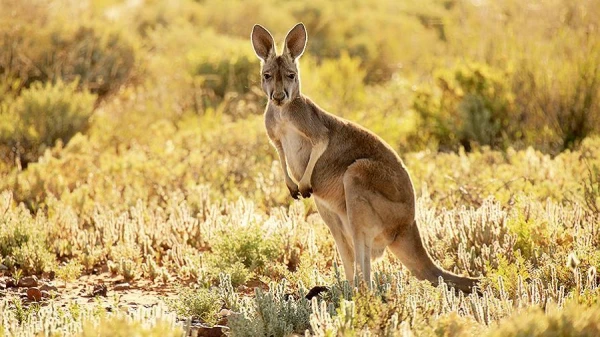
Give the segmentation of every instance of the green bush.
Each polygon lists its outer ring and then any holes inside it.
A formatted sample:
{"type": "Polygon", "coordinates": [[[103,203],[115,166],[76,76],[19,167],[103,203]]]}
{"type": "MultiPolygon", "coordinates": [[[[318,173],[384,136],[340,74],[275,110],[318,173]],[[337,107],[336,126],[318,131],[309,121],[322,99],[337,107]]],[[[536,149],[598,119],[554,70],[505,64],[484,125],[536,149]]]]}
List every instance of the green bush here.
{"type": "Polygon", "coordinates": [[[588,171],[587,176],[583,178],[582,185],[584,193],[584,198],[585,204],[590,211],[599,215],[600,211],[600,168],[596,165],[592,165],[591,168],[588,164],[588,171]]]}
{"type": "Polygon", "coordinates": [[[520,133],[516,130],[511,130],[511,126],[516,128],[513,104],[513,97],[508,79],[510,74],[500,70],[492,68],[483,64],[470,63],[459,65],[449,71],[440,71],[436,76],[436,85],[432,88],[422,89],[416,93],[412,107],[422,116],[422,129],[431,130],[432,139],[441,150],[456,150],[461,146],[468,150],[475,144],[488,145],[494,148],[504,149],[511,143],[519,140],[520,133]]]}
{"type": "Polygon", "coordinates": [[[36,82],[30,88],[23,90],[21,94],[13,100],[0,106],[0,152],[5,159],[18,159],[25,167],[29,163],[35,161],[46,149],[54,146],[57,140],[66,143],[77,133],[85,131],[89,125],[89,120],[93,112],[96,96],[86,91],[81,92],[77,91],[78,82],[65,83],[60,80],[55,84],[36,82]]]}
{"type": "Polygon", "coordinates": [[[553,153],[578,147],[587,136],[599,132],[600,116],[600,44],[594,45],[590,42],[590,46],[583,46],[579,56],[567,64],[553,60],[541,64],[538,59],[519,63],[519,73],[514,75],[513,84],[517,105],[523,116],[527,117],[526,123],[530,129],[540,129],[533,134],[546,141],[546,145],[538,140],[529,140],[540,148],[553,153]],[[543,133],[550,133],[550,138],[543,133]]]}
{"type": "Polygon", "coordinates": [[[198,289],[190,288],[183,288],[179,293],[177,299],[170,300],[166,303],[180,316],[198,318],[210,325],[214,325],[217,320],[217,315],[223,303],[218,292],[203,288],[198,289]]]}
{"type": "Polygon", "coordinates": [[[186,54],[186,58],[190,65],[190,74],[194,79],[193,83],[201,89],[202,93],[201,98],[202,110],[218,108],[222,101],[227,106],[220,106],[221,110],[235,117],[244,117],[251,113],[262,112],[264,106],[251,104],[262,100],[262,90],[256,87],[260,85],[259,61],[248,46],[247,40],[220,36],[210,31],[205,31],[198,38],[198,47],[193,48],[186,54]],[[244,108],[235,108],[240,101],[244,104],[244,108]],[[215,54],[214,49],[220,51],[215,54]],[[205,47],[211,45],[210,49],[205,47]]]}
{"type": "Polygon", "coordinates": [[[230,233],[221,233],[215,238],[214,242],[211,246],[211,254],[207,255],[208,271],[216,281],[220,273],[230,273],[232,284],[236,286],[243,284],[258,273],[262,272],[268,264],[273,264],[277,258],[283,256],[279,242],[273,237],[265,236],[260,226],[255,225],[251,225],[245,228],[243,227],[236,228],[234,232],[230,233]]]}
{"type": "Polygon", "coordinates": [[[131,40],[124,33],[106,28],[111,26],[94,21],[79,21],[48,6],[39,6],[26,2],[11,1],[11,11],[3,11],[0,15],[0,21],[5,22],[0,29],[0,77],[4,79],[18,79],[21,89],[30,87],[36,82],[56,82],[60,80],[71,82],[79,79],[79,88],[86,88],[100,97],[103,97],[118,90],[122,85],[132,80],[136,63],[136,48],[131,40]]]}
{"type": "Polygon", "coordinates": [[[356,116],[363,106],[365,99],[365,88],[364,81],[366,73],[360,66],[360,60],[357,58],[350,57],[348,53],[343,52],[339,58],[333,59],[325,59],[318,63],[316,58],[309,55],[303,57],[301,69],[302,83],[303,81],[302,91],[318,104],[328,103],[322,107],[336,115],[340,115],[349,118],[356,116]]]}
{"type": "Polygon", "coordinates": [[[0,197],[0,263],[2,263],[12,270],[22,270],[23,275],[38,274],[49,270],[55,266],[55,255],[51,253],[46,242],[47,236],[43,226],[45,219],[41,218],[35,219],[31,215],[23,206],[14,207],[12,204],[12,197],[10,193],[4,192],[0,197]]]}

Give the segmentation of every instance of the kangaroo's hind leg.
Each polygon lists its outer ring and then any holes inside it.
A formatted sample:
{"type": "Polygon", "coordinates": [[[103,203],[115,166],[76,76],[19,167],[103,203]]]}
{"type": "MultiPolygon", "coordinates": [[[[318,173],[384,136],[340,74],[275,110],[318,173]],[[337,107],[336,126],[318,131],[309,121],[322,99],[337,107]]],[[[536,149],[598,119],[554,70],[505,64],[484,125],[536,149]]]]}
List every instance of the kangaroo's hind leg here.
{"type": "Polygon", "coordinates": [[[394,234],[397,230],[397,225],[403,220],[414,216],[414,205],[403,202],[403,198],[409,197],[408,201],[412,200],[412,185],[408,185],[409,193],[404,193],[398,190],[398,176],[376,161],[361,159],[350,165],[344,175],[344,187],[349,226],[354,244],[355,262],[355,272],[361,271],[364,279],[370,287],[371,273],[371,252],[381,252],[389,243],[393,242],[394,234]]]}

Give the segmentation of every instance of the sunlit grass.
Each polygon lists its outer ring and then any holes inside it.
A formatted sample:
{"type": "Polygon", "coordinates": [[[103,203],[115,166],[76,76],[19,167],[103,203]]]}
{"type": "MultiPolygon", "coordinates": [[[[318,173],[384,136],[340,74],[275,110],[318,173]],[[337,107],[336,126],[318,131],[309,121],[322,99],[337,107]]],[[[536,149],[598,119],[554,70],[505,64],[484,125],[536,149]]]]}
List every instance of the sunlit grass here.
{"type": "Polygon", "coordinates": [[[105,307],[96,302],[61,307],[56,297],[34,304],[0,289],[0,336],[190,335],[198,325],[224,324],[230,336],[282,336],[291,334],[325,336],[439,336],[598,335],[600,244],[600,137],[600,41],[598,31],[600,8],[596,2],[576,1],[453,1],[305,2],[257,1],[154,1],[26,2],[6,0],[0,19],[0,111],[0,262],[4,279],[55,275],[57,284],[73,285],[82,276],[107,271],[113,278],[135,284],[174,285],[177,293],[164,304],[133,309],[116,304],[105,307]],[[347,284],[331,235],[310,200],[293,201],[286,191],[280,166],[264,131],[262,112],[266,101],[259,85],[259,64],[248,39],[252,24],[259,23],[283,33],[299,20],[308,27],[308,50],[301,60],[303,88],[322,108],[372,129],[400,153],[417,190],[417,220],[429,252],[440,265],[453,272],[481,277],[480,294],[467,295],[417,280],[390,254],[375,264],[373,291],[347,284]],[[327,285],[330,291],[311,301],[302,298],[315,285],[327,285]]]}

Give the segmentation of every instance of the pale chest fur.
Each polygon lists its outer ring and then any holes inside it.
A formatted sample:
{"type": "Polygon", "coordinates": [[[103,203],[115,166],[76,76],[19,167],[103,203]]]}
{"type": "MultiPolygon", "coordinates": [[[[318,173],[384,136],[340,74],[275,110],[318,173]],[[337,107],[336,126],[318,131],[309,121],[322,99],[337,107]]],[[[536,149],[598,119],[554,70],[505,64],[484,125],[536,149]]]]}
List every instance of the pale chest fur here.
{"type": "Polygon", "coordinates": [[[291,123],[291,122],[275,114],[271,119],[271,123],[267,123],[268,132],[270,137],[275,141],[279,141],[283,148],[290,176],[297,182],[301,179],[303,175],[310,157],[311,149],[311,144],[309,140],[298,132],[291,123]]]}

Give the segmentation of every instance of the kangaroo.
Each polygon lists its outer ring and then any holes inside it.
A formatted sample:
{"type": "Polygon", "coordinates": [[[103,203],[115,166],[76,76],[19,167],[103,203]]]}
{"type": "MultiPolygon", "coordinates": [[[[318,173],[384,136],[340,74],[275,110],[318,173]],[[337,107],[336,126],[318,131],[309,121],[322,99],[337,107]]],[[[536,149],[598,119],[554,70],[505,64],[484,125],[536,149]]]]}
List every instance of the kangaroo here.
{"type": "Polygon", "coordinates": [[[449,284],[465,292],[471,291],[479,279],[459,276],[444,270],[435,263],[425,248],[415,218],[415,194],[410,176],[402,161],[393,149],[377,135],[359,125],[328,113],[301,93],[298,60],[305,50],[308,35],[304,25],[300,22],[290,30],[286,36],[282,54],[277,55],[274,39],[268,30],[258,24],[254,26],[251,35],[251,40],[255,53],[261,61],[262,88],[269,99],[264,116],[267,133],[278,154],[287,187],[292,197],[296,199],[313,197],[318,211],[334,238],[343,266],[346,279],[353,283],[355,274],[361,273],[366,283],[371,287],[371,260],[380,257],[388,247],[417,278],[427,280],[436,286],[440,276],[449,284]]]}

